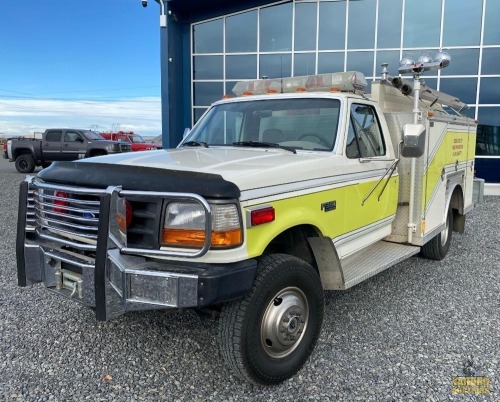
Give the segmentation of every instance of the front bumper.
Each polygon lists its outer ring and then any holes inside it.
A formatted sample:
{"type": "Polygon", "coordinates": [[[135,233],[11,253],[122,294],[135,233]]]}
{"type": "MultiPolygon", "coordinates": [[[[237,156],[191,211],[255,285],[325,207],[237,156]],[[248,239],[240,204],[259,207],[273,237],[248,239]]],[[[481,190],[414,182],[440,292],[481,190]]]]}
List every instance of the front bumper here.
{"type": "Polygon", "coordinates": [[[174,308],[201,308],[240,297],[248,293],[252,286],[256,271],[257,262],[253,260],[227,264],[198,264],[194,261],[182,262],[142,256],[138,253],[124,254],[109,229],[114,219],[110,210],[111,192],[106,192],[101,196],[97,242],[94,254],[88,255],[75,253],[71,248],[63,245],[56,239],[41,232],[40,228],[33,224],[34,220],[28,206],[28,198],[32,196],[28,180],[21,184],[19,206],[18,228],[16,249],[19,286],[25,286],[41,282],[48,289],[74,301],[95,309],[97,319],[104,321],[114,318],[128,311],[174,308]]]}

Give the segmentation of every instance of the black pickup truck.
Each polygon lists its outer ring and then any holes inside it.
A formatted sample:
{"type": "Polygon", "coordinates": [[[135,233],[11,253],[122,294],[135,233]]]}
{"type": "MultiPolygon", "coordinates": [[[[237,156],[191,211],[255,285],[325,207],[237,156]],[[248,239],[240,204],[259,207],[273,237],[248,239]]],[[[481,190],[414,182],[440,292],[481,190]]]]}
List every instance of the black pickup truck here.
{"type": "Polygon", "coordinates": [[[9,138],[4,149],[4,158],[15,163],[17,171],[21,173],[29,173],[33,172],[36,166],[46,166],[55,161],[70,161],[84,158],[118,153],[131,151],[131,147],[129,143],[106,140],[97,133],[89,130],[73,129],[68,129],[47,129],[43,134],[41,140],[32,138],[9,138]]]}

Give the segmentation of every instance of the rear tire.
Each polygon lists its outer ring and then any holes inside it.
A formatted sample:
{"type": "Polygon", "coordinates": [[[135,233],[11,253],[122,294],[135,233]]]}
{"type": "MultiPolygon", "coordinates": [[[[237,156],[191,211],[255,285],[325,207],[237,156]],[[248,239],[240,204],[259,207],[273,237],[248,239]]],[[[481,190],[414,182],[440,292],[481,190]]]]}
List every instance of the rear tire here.
{"type": "Polygon", "coordinates": [[[323,290],[319,276],[311,266],[302,260],[292,256],[281,254],[274,254],[262,258],[257,269],[257,273],[252,290],[247,296],[234,302],[223,305],[219,325],[219,347],[224,360],[240,378],[258,384],[270,385],[279,383],[293,376],[306,362],[313,350],[319,336],[323,320],[324,298],[323,290]]]}
{"type": "Polygon", "coordinates": [[[25,173],[23,174],[31,173],[34,171],[35,167],[35,162],[30,154],[22,154],[17,157],[15,161],[15,165],[16,169],[19,173],[25,173]]]}
{"type": "Polygon", "coordinates": [[[444,230],[433,238],[421,248],[421,255],[425,258],[435,260],[441,260],[445,257],[449,250],[451,243],[452,238],[453,222],[453,212],[450,206],[448,211],[444,230]]]}

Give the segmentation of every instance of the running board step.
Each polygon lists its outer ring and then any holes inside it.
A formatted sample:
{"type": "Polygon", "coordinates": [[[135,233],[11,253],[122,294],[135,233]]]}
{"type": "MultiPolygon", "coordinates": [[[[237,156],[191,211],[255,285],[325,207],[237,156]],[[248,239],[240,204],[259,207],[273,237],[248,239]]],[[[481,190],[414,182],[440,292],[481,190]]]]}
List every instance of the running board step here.
{"type": "Polygon", "coordinates": [[[349,288],[373,276],[398,263],[420,252],[420,247],[411,246],[383,241],[379,241],[371,246],[345,258],[341,262],[344,280],[344,290],[349,288]]]}

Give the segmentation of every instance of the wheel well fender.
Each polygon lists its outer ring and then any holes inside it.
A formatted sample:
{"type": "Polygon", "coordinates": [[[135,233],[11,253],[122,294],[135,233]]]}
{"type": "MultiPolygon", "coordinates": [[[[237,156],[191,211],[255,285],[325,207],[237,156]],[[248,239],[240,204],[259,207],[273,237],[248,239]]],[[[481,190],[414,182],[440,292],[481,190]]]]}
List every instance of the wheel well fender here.
{"type": "Polygon", "coordinates": [[[23,148],[19,149],[16,149],[14,153],[13,154],[13,158],[14,160],[21,155],[25,154],[34,157],[34,154],[32,149],[28,148],[23,148]]]}
{"type": "Polygon", "coordinates": [[[339,257],[333,244],[330,238],[322,235],[318,228],[311,225],[301,225],[289,228],[278,235],[269,243],[265,250],[264,255],[276,253],[282,253],[292,255],[303,260],[311,265],[318,272],[324,289],[332,290],[343,288],[344,280],[339,257]]]}
{"type": "Polygon", "coordinates": [[[298,226],[290,227],[279,234],[268,244],[264,252],[264,255],[277,253],[281,253],[295,256],[315,267],[314,255],[308,243],[307,238],[320,236],[318,229],[310,225],[300,225],[298,226]]]}
{"type": "Polygon", "coordinates": [[[453,216],[453,231],[456,232],[463,233],[465,229],[464,199],[464,192],[462,186],[458,183],[449,193],[447,205],[452,208],[453,216]]]}

